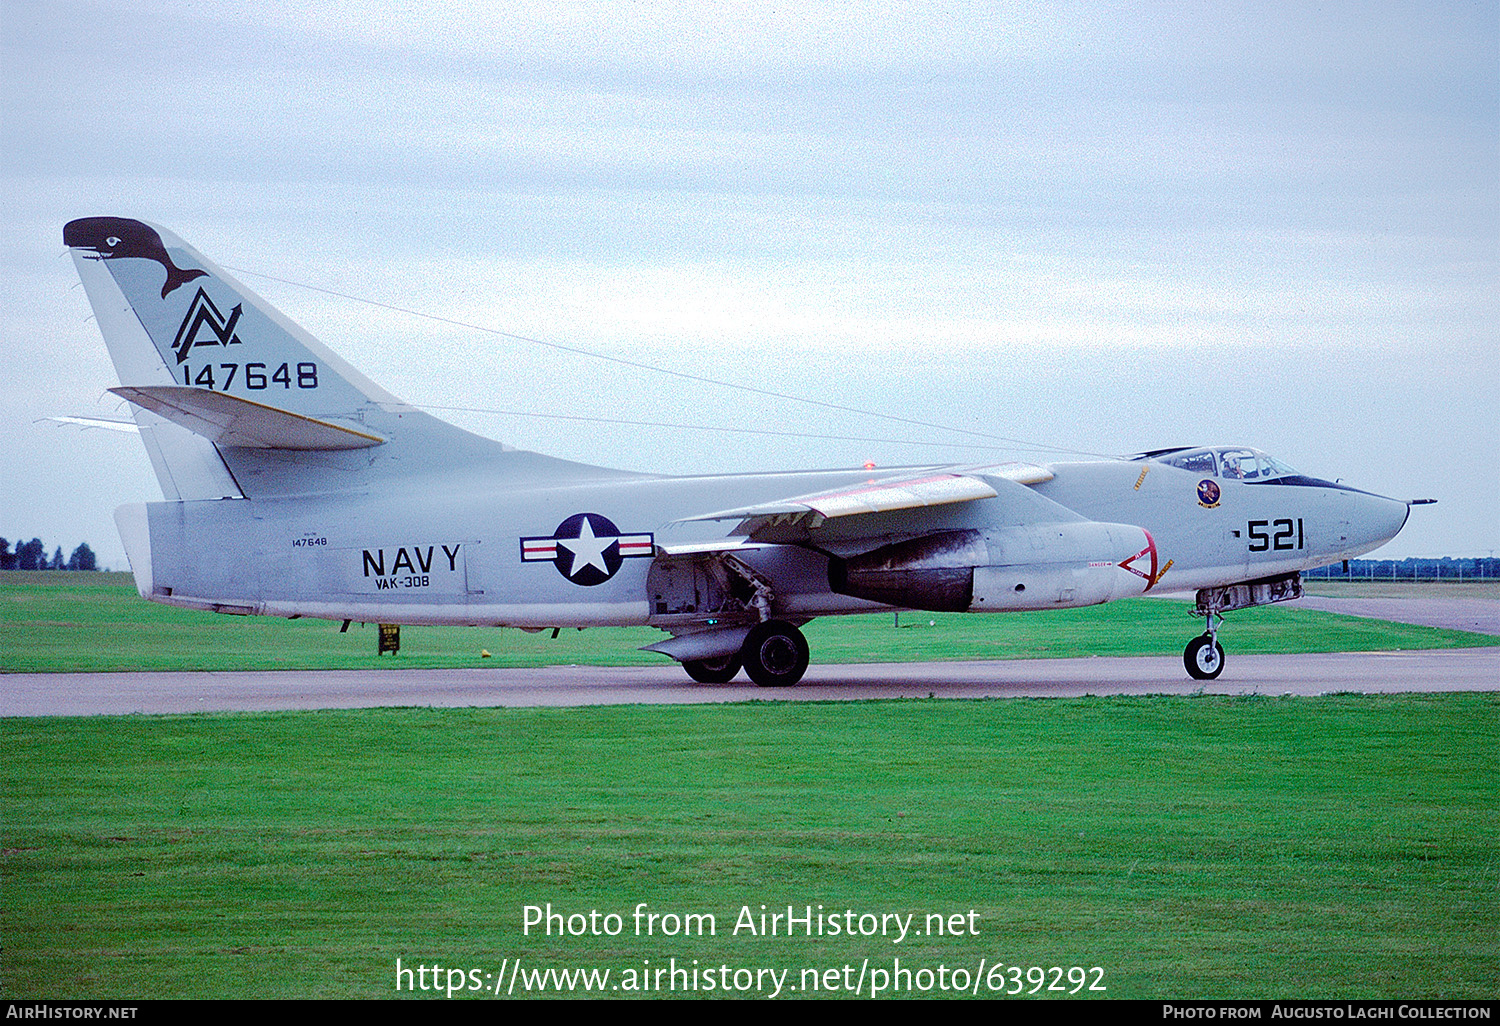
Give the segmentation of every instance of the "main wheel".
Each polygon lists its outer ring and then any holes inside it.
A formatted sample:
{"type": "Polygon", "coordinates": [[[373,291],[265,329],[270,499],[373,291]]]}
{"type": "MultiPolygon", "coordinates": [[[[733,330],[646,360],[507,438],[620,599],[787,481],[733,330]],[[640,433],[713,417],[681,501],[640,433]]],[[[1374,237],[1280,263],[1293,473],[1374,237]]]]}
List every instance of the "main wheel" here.
{"type": "Polygon", "coordinates": [[[804,636],[794,625],[781,621],[768,621],[757,625],[750,631],[741,650],[740,657],[749,676],[758,685],[764,687],[790,686],[800,681],[809,664],[809,649],[804,636]]]}
{"type": "Polygon", "coordinates": [[[696,660],[684,660],[682,666],[693,680],[708,684],[724,684],[733,679],[741,669],[742,663],[738,654],[733,654],[718,659],[696,660]]]}
{"type": "Polygon", "coordinates": [[[1198,680],[1212,680],[1219,676],[1224,666],[1225,658],[1222,646],[1206,634],[1193,639],[1184,650],[1184,665],[1191,678],[1198,680]]]}

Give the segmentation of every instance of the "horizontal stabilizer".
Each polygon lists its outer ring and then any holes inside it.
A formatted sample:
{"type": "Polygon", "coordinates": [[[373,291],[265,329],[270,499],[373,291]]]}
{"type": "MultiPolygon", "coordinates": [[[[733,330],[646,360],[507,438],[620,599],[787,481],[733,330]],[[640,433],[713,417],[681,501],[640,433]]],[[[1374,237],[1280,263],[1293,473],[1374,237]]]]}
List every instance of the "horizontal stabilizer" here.
{"type": "Polygon", "coordinates": [[[252,448],[308,451],[360,449],[382,444],[386,439],[367,431],[269,406],[225,393],[180,385],[118,386],[109,390],[130,402],[206,438],[216,445],[252,448]]]}
{"type": "Polygon", "coordinates": [[[124,433],[139,433],[139,426],[135,423],[102,418],[67,415],[59,415],[45,419],[58,423],[75,425],[85,429],[97,428],[124,433]]]}

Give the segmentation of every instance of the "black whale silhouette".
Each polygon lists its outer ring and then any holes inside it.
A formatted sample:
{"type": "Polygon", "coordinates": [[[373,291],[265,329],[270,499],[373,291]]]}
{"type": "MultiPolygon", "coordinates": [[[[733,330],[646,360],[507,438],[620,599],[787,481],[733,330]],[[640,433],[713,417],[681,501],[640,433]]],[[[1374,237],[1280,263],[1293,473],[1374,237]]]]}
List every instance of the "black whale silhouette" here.
{"type": "Polygon", "coordinates": [[[156,230],[140,221],[111,217],[91,217],[71,221],[64,226],[64,244],[70,247],[92,250],[104,258],[135,257],[153,260],[162,264],[168,274],[160,292],[163,299],[178,287],[208,273],[200,269],[178,268],[173,262],[156,230]]]}

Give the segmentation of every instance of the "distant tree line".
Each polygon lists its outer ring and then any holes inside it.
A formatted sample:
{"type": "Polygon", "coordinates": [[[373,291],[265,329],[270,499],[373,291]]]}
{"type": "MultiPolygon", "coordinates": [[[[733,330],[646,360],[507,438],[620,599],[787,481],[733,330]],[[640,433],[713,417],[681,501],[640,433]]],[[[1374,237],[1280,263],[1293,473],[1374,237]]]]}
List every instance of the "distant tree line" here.
{"type": "Polygon", "coordinates": [[[1304,572],[1303,579],[1368,580],[1439,580],[1450,581],[1476,579],[1500,579],[1500,559],[1492,557],[1456,558],[1409,558],[1398,560],[1357,559],[1304,572]]]}
{"type": "Polygon", "coordinates": [[[57,547],[51,557],[47,556],[45,546],[38,537],[28,542],[17,542],[13,552],[10,541],[0,536],[0,570],[68,570],[97,571],[96,556],[86,543],[81,543],[65,560],[61,547],[57,547]]]}

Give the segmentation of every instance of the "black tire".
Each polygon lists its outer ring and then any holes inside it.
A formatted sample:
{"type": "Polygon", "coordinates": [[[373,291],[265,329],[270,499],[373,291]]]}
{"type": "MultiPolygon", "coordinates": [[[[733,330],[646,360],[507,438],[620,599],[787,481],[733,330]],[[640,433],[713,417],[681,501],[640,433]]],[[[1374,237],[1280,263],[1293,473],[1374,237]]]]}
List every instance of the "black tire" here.
{"type": "Polygon", "coordinates": [[[1184,665],[1191,678],[1198,680],[1209,680],[1216,679],[1224,669],[1225,657],[1222,646],[1205,634],[1194,639],[1189,643],[1184,651],[1184,665]]]}
{"type": "Polygon", "coordinates": [[[718,659],[694,660],[683,660],[682,666],[693,680],[707,684],[724,684],[732,680],[740,671],[742,664],[738,654],[732,654],[718,659]]]}
{"type": "Polygon", "coordinates": [[[740,654],[745,669],[753,682],[762,687],[779,687],[795,685],[803,677],[809,662],[809,649],[804,636],[794,625],[781,621],[768,621],[755,626],[746,638],[740,654]]]}

